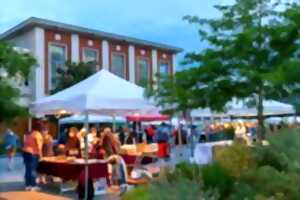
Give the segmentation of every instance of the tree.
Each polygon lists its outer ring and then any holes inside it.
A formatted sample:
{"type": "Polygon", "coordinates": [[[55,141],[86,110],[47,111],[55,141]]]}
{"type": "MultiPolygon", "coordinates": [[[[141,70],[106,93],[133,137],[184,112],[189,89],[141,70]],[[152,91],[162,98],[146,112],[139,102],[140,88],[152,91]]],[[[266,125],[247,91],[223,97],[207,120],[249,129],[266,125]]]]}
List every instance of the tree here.
{"type": "Polygon", "coordinates": [[[0,122],[8,122],[12,120],[16,117],[25,115],[27,113],[27,109],[19,105],[18,101],[20,97],[20,92],[17,87],[16,82],[24,82],[28,77],[32,68],[36,62],[34,58],[30,54],[26,53],[21,53],[16,50],[13,46],[5,42],[0,41],[0,92],[0,122]]]}
{"type": "Polygon", "coordinates": [[[203,19],[193,16],[186,16],[184,19],[199,26],[199,33],[202,40],[209,44],[207,48],[199,52],[194,52],[186,54],[183,64],[189,65],[192,68],[176,73],[175,77],[170,77],[158,84],[157,88],[153,90],[151,95],[154,96],[158,103],[165,106],[172,105],[174,109],[206,107],[219,111],[224,110],[225,105],[234,98],[248,100],[254,102],[257,109],[258,123],[258,138],[263,140],[265,131],[264,125],[263,106],[263,101],[267,99],[280,99],[289,95],[298,90],[298,85],[300,81],[299,42],[297,43],[299,37],[300,15],[300,7],[298,3],[289,4],[285,4],[280,1],[275,2],[271,0],[237,0],[233,5],[223,6],[215,6],[221,14],[221,17],[213,19],[203,19]]]}
{"type": "Polygon", "coordinates": [[[55,89],[52,90],[51,93],[55,93],[69,87],[87,78],[96,72],[96,70],[95,63],[82,63],[84,62],[77,63],[73,63],[69,61],[67,61],[65,67],[61,69],[58,69],[57,74],[58,74],[57,79],[58,77],[58,84],[55,89]]]}

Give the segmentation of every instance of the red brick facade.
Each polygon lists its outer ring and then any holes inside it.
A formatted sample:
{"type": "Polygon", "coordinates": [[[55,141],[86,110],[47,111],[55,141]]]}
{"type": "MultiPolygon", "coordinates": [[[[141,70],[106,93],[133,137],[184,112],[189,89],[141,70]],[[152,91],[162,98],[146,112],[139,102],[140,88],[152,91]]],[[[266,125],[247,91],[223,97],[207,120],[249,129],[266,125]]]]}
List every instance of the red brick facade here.
{"type": "MultiPolygon", "coordinates": [[[[64,32],[60,31],[50,30],[45,30],[45,80],[45,94],[49,94],[50,87],[49,82],[49,51],[48,53],[49,44],[54,43],[54,44],[63,45],[66,49],[67,60],[71,60],[71,53],[72,49],[71,38],[71,33],[64,32]]],[[[84,48],[88,48],[96,50],[98,53],[97,71],[102,67],[102,38],[94,38],[93,36],[79,35],[79,57],[80,61],[83,61],[83,52],[84,48]]],[[[111,72],[112,64],[112,55],[115,53],[124,55],[125,59],[125,69],[124,73],[127,80],[129,80],[129,44],[125,42],[109,41],[109,69],[111,72]]],[[[152,52],[152,48],[147,46],[139,46],[135,45],[135,73],[134,75],[136,82],[138,79],[139,70],[137,66],[139,58],[143,58],[148,60],[149,64],[149,80],[152,81],[153,73],[152,52]]],[[[167,62],[169,67],[169,73],[173,73],[172,53],[157,50],[157,72],[159,72],[159,67],[161,61],[167,62]]]]}

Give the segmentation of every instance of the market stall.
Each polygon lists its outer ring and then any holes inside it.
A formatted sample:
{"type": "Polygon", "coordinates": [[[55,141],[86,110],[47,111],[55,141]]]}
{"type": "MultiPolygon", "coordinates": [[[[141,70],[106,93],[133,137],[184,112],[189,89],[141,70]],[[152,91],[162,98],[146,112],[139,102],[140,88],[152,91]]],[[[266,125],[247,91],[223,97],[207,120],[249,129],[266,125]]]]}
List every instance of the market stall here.
{"type": "MultiPolygon", "coordinates": [[[[142,114],[149,114],[158,113],[158,109],[150,102],[144,98],[144,89],[117,76],[105,70],[101,70],[90,77],[69,88],[66,89],[51,96],[39,99],[31,105],[30,110],[33,114],[42,115],[50,114],[48,115],[71,114],[80,114],[85,116],[85,130],[88,130],[89,114],[108,115],[113,117],[118,116],[123,116],[137,113],[142,114]]],[[[85,156],[84,154],[85,162],[84,161],[85,169],[85,192],[87,197],[88,186],[87,181],[89,176],[88,153],[87,134],[85,134],[85,156]]]]}

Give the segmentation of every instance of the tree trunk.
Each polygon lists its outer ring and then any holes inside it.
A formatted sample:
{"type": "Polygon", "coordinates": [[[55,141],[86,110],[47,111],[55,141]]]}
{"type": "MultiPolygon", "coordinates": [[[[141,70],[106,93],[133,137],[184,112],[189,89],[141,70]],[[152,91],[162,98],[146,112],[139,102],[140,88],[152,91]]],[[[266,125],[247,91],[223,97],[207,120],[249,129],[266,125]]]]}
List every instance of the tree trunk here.
{"type": "Polygon", "coordinates": [[[264,112],[263,103],[263,93],[261,89],[258,95],[257,108],[258,124],[257,138],[260,142],[261,141],[265,138],[265,130],[264,121],[263,110],[264,112]]]}

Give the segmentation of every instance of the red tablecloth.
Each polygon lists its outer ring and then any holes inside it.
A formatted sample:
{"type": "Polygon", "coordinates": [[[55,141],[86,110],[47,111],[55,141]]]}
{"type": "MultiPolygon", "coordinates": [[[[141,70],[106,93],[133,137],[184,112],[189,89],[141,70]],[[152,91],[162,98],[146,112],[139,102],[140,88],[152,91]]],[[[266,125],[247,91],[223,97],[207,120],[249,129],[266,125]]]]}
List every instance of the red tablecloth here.
{"type": "MultiPolygon", "coordinates": [[[[42,161],[38,163],[37,171],[39,173],[45,174],[61,178],[64,180],[78,180],[80,174],[84,172],[85,165],[83,164],[82,164],[63,162],[42,161]]],[[[89,164],[89,177],[93,179],[102,178],[108,178],[108,167],[107,163],[91,163],[93,164],[89,164]]]]}

